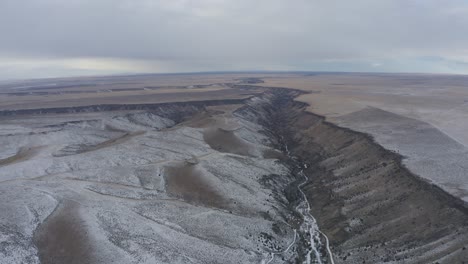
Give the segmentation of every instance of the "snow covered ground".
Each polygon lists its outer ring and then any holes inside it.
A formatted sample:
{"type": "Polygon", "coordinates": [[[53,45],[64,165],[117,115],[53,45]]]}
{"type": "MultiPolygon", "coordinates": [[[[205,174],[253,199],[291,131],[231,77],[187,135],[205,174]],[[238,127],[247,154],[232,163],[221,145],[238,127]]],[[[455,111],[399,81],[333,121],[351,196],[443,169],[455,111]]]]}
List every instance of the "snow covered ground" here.
{"type": "Polygon", "coordinates": [[[419,120],[399,115],[376,108],[368,107],[368,108],[346,115],[334,119],[339,125],[350,128],[354,130],[371,134],[379,144],[404,156],[404,164],[412,171],[418,175],[440,186],[444,189],[468,203],[468,150],[465,146],[443,133],[438,129],[430,124],[419,120]]]}
{"type": "Polygon", "coordinates": [[[468,202],[468,120],[468,75],[462,75],[352,73],[314,73],[310,74],[295,74],[266,78],[263,85],[294,88],[309,92],[296,99],[309,104],[308,111],[327,117],[327,121],[362,132],[370,134],[384,147],[398,152],[405,157],[404,162],[412,172],[425,179],[436,184],[452,194],[468,202]]]}
{"type": "MultiPolygon", "coordinates": [[[[151,112],[112,112],[10,117],[2,117],[0,124],[0,224],[0,263],[80,263],[259,263],[273,252],[285,250],[295,238],[295,233],[287,222],[286,198],[261,184],[261,179],[273,174],[287,179],[289,171],[275,159],[263,157],[269,149],[267,138],[259,132],[260,126],[230,115],[230,109],[214,109],[197,115],[188,121],[178,124],[170,119],[151,112]],[[225,146],[215,140],[226,137],[232,141],[225,146]],[[215,141],[206,143],[207,137],[215,141]]],[[[283,262],[278,256],[272,263],[283,262]]]]}

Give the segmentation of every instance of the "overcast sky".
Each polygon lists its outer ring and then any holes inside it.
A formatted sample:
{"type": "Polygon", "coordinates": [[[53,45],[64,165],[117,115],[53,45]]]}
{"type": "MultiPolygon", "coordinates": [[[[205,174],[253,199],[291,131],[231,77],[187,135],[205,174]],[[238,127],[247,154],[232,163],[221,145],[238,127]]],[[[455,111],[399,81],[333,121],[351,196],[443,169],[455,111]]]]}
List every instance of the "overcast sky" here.
{"type": "Polygon", "coordinates": [[[460,0],[191,0],[0,0],[0,79],[6,79],[151,72],[236,71],[255,70],[322,71],[434,72],[468,73],[468,1],[460,0]]]}

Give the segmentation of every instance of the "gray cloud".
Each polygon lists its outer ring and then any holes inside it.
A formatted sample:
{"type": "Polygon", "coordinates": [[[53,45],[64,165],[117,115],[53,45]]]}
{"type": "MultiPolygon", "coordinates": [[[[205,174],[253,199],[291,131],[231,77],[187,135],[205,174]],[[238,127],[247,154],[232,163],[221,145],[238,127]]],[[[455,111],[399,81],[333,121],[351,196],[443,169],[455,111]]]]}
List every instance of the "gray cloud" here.
{"type": "MultiPolygon", "coordinates": [[[[468,15],[468,2],[460,0],[356,0],[352,1],[324,0],[173,0],[169,1],[161,0],[1,0],[0,5],[0,68],[10,68],[9,75],[21,76],[21,72],[39,67],[45,72],[50,68],[49,75],[69,73],[73,75],[73,70],[90,72],[159,71],[248,70],[252,69],[283,70],[342,70],[419,71],[467,72],[468,55],[468,15]],[[87,69],[83,60],[97,61],[101,60],[108,63],[91,63],[87,69]],[[19,60],[32,62],[19,64],[11,63],[19,60]],[[120,63],[121,67],[107,67],[113,63],[120,63]],[[442,60],[427,60],[426,57],[436,57],[442,60]],[[442,63],[451,64],[446,69],[442,63]],[[406,68],[404,62],[410,62],[406,68]]],[[[0,78],[9,77],[0,73],[0,78]]]]}

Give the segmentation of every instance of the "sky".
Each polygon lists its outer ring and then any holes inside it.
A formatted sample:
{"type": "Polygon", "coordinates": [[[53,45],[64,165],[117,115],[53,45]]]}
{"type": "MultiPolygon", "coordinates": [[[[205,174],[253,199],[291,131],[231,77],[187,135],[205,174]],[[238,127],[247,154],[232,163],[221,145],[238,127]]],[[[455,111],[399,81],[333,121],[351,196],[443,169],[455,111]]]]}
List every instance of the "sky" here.
{"type": "Polygon", "coordinates": [[[0,80],[91,75],[220,71],[325,71],[366,72],[415,72],[468,74],[468,1],[462,0],[243,0],[0,0],[0,80]]]}

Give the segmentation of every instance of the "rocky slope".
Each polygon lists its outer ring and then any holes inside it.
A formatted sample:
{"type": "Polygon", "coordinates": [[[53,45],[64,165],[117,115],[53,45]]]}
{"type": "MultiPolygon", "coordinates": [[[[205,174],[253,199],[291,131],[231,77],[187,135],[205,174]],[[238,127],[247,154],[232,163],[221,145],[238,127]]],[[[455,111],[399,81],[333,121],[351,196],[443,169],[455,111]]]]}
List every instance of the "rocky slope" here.
{"type": "Polygon", "coordinates": [[[262,119],[274,131],[272,135],[288,146],[289,151],[302,162],[308,165],[304,171],[310,180],[304,188],[311,205],[312,213],[317,219],[320,228],[330,239],[336,263],[463,263],[468,261],[468,210],[462,201],[451,196],[408,171],[401,163],[402,157],[379,146],[368,135],[341,128],[327,122],[321,117],[304,111],[307,105],[292,101],[297,92],[282,89],[278,89],[264,96],[268,99],[263,102],[261,112],[269,113],[262,119]]]}

